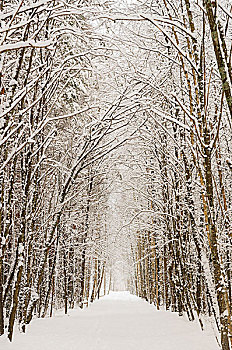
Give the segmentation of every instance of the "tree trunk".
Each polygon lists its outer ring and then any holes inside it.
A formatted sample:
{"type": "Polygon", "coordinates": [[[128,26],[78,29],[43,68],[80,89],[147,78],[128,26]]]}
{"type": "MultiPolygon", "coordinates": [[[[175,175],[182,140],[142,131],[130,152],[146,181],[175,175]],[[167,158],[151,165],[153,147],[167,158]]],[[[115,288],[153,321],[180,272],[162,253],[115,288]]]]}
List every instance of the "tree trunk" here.
{"type": "MultiPolygon", "coordinates": [[[[211,164],[211,153],[208,146],[205,149],[205,173],[206,185],[207,207],[208,208],[207,215],[207,221],[209,236],[209,243],[212,256],[214,278],[215,282],[217,299],[218,303],[220,319],[221,343],[223,350],[228,350],[230,349],[228,333],[228,326],[231,321],[228,316],[230,314],[227,303],[228,297],[225,283],[224,282],[224,277],[222,272],[218,250],[217,233],[215,222],[215,216],[213,196],[213,184],[211,164]]],[[[207,130],[205,130],[205,143],[208,144],[209,142],[209,134],[207,130]]]]}
{"type": "Polygon", "coordinates": [[[1,256],[0,259],[0,336],[4,334],[4,320],[3,303],[3,264],[1,256]]]}

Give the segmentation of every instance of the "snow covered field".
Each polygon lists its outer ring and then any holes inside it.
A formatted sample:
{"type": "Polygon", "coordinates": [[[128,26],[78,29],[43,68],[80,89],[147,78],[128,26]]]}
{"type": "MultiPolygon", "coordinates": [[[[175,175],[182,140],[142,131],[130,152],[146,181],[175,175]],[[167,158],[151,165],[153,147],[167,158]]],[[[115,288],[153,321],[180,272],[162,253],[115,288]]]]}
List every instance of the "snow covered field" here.
{"type": "Polygon", "coordinates": [[[219,349],[212,332],[202,332],[196,322],[192,323],[176,315],[176,314],[163,311],[158,311],[151,305],[135,296],[130,295],[128,292],[111,292],[110,295],[103,297],[88,308],[84,310],[71,310],[68,315],[58,315],[54,318],[40,319],[34,319],[29,326],[26,335],[15,332],[13,343],[10,344],[4,337],[0,338],[0,349],[3,350],[133,350],[215,350],[219,349]]]}

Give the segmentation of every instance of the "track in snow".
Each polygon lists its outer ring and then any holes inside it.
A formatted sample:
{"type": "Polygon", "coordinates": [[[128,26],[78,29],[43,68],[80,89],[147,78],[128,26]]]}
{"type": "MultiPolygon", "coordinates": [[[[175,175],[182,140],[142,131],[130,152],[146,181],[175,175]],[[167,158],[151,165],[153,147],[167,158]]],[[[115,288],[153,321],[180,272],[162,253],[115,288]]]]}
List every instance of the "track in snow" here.
{"type": "Polygon", "coordinates": [[[0,338],[0,349],[3,350],[187,350],[215,350],[219,349],[212,333],[201,332],[197,323],[192,323],[183,318],[177,316],[176,314],[163,311],[158,311],[151,305],[135,296],[130,295],[128,292],[111,292],[109,296],[105,296],[85,310],[71,310],[67,316],[60,315],[52,318],[42,319],[35,319],[29,326],[25,336],[16,332],[12,345],[5,338],[0,338]]]}

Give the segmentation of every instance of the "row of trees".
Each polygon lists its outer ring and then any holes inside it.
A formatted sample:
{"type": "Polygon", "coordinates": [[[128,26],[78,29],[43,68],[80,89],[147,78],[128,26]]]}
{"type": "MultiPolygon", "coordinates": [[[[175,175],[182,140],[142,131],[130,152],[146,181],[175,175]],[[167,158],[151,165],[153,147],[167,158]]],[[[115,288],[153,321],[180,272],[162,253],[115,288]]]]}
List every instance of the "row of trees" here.
{"type": "Polygon", "coordinates": [[[110,182],[107,178],[107,164],[108,154],[125,142],[124,130],[138,107],[136,103],[123,105],[124,94],[106,90],[106,76],[109,80],[112,74],[107,65],[109,53],[106,43],[100,34],[94,30],[94,16],[99,7],[79,1],[26,1],[1,1],[1,38],[0,51],[1,55],[0,130],[0,279],[0,336],[6,331],[11,341],[16,319],[23,332],[34,315],[44,317],[48,314],[52,315],[54,308],[64,308],[65,312],[76,304],[82,307],[99,296],[101,286],[106,286],[105,272],[106,248],[105,216],[110,182]]]}
{"type": "Polygon", "coordinates": [[[44,0],[40,2],[27,0],[19,1],[1,2],[1,29],[0,152],[1,159],[0,186],[0,335],[8,328],[8,336],[11,341],[16,319],[23,331],[34,315],[42,317],[53,313],[53,308],[83,306],[99,296],[101,287],[107,291],[113,277],[108,272],[117,260],[116,243],[119,259],[126,259],[129,266],[125,269],[130,289],[150,302],[180,313],[187,312],[190,320],[197,316],[203,328],[203,315],[213,316],[221,334],[222,350],[230,350],[232,293],[231,288],[231,131],[232,104],[231,93],[231,9],[228,0],[218,3],[209,0],[147,1],[126,4],[44,0]],[[118,219],[110,211],[117,199],[123,212],[118,219]],[[124,220],[123,237],[112,225],[124,220]],[[117,186],[125,184],[126,193],[116,196],[117,186]],[[128,230],[127,241],[124,234],[128,230]]]}
{"type": "Polygon", "coordinates": [[[231,212],[232,208],[231,193],[231,146],[231,44],[229,38],[231,34],[231,8],[228,1],[221,2],[180,0],[174,3],[163,0],[145,4],[136,11],[136,17],[131,16],[131,20],[138,23],[139,30],[130,31],[133,44],[141,54],[147,55],[143,70],[136,72],[134,78],[143,88],[138,94],[138,99],[143,101],[147,122],[140,130],[140,142],[137,146],[137,155],[133,156],[134,171],[138,182],[137,190],[133,187],[132,191],[138,204],[132,211],[133,219],[130,225],[134,231],[134,241],[132,251],[134,262],[134,287],[138,295],[155,304],[158,308],[162,305],[182,315],[186,311],[191,321],[197,316],[203,328],[202,316],[207,314],[214,317],[221,335],[221,345],[224,350],[230,350],[232,329],[231,318],[232,304],[231,281],[232,256],[231,243],[231,212]]]}

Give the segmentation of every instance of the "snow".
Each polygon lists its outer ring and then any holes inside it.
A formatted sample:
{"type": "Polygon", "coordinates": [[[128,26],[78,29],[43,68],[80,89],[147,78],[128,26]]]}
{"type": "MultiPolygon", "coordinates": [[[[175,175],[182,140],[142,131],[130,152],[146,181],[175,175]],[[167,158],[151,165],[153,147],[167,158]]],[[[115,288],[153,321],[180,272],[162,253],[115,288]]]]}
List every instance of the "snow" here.
{"type": "Polygon", "coordinates": [[[16,43],[10,44],[0,45],[0,53],[11,50],[15,50],[23,48],[33,47],[38,48],[44,48],[50,46],[54,44],[52,40],[40,41],[35,42],[33,39],[26,41],[19,41],[16,43]]]}
{"type": "Polygon", "coordinates": [[[24,245],[21,243],[19,243],[18,248],[18,253],[21,254],[24,252],[24,245]]]}
{"type": "Polygon", "coordinates": [[[13,79],[9,82],[9,86],[18,85],[18,84],[17,80],[13,79]]]}
{"type": "Polygon", "coordinates": [[[13,343],[10,344],[6,338],[0,338],[0,350],[49,350],[53,349],[58,350],[143,350],[201,350],[205,349],[210,350],[215,350],[219,349],[212,332],[202,332],[197,323],[192,323],[176,314],[164,311],[157,311],[155,307],[135,296],[131,295],[127,292],[111,292],[110,295],[101,298],[88,308],[83,310],[71,310],[68,315],[57,314],[54,318],[34,319],[29,326],[26,335],[15,332],[13,343]]]}

